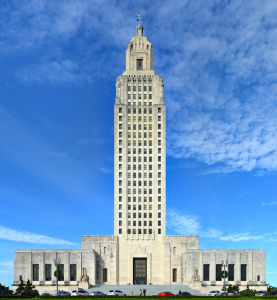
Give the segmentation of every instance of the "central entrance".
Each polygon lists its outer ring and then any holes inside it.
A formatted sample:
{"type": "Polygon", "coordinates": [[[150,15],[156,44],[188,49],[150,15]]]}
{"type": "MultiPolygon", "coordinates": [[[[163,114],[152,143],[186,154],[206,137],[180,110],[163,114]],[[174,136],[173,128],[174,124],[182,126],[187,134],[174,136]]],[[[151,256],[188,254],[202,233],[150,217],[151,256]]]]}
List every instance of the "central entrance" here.
{"type": "Polygon", "coordinates": [[[133,258],[133,284],[147,284],[147,258],[133,258]]]}

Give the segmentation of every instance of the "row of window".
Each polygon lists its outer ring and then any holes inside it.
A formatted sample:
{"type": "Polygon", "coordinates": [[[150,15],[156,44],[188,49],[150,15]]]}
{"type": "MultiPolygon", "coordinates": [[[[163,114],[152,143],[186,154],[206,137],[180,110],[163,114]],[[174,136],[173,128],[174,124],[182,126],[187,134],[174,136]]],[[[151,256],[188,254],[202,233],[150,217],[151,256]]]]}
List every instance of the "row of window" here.
{"type": "MultiPolygon", "coordinates": [[[[131,137],[136,138],[152,138],[152,132],[150,132],[148,133],[148,137],[147,136],[147,132],[144,132],[142,135],[142,132],[133,132],[133,136],[131,132],[128,132],[128,138],[133,138],[131,137]]],[[[120,132],[119,133],[119,137],[122,137],[122,134],[124,133],[120,132]]],[[[161,137],[161,132],[158,132],[158,137],[161,137]]]]}
{"type": "MultiPolygon", "coordinates": [[[[53,279],[55,278],[53,273],[56,271],[56,266],[54,269],[52,274],[52,265],[50,264],[46,264],[45,267],[45,281],[52,281],[52,277],[53,279]]],[[[77,271],[76,264],[70,264],[70,281],[76,281],[77,279],[77,271]]],[[[39,281],[39,264],[33,264],[33,281],[39,281]]],[[[58,281],[64,281],[64,266],[65,265],[62,264],[58,265],[58,281]]]]}
{"type": "MultiPolygon", "coordinates": [[[[127,232],[129,234],[153,234],[153,233],[152,229],[128,229],[127,232]]],[[[119,234],[122,234],[122,230],[121,227],[119,230],[119,234]]],[[[158,234],[161,234],[161,229],[158,229],[158,234]]]]}
{"type": "MultiPolygon", "coordinates": [[[[140,116],[138,116],[138,118],[135,116],[133,116],[133,118],[130,116],[128,116],[128,122],[137,122],[138,119],[138,122],[142,122],[142,117],[140,116]]],[[[143,122],[147,122],[147,116],[144,116],[143,118],[143,122]]],[[[149,116],[148,120],[151,124],[152,120],[152,116],[149,116]]],[[[119,121],[122,122],[122,116],[119,116],[119,121]]],[[[161,121],[161,116],[158,116],[158,121],[161,121]]]]}
{"type": "MultiPolygon", "coordinates": [[[[206,264],[204,264],[203,267],[203,280],[206,281],[210,281],[210,265],[206,264]]],[[[234,275],[234,266],[233,264],[229,264],[228,267],[228,281],[234,281],[235,276],[234,275]]],[[[246,281],[247,275],[247,266],[246,264],[242,264],[241,267],[241,281],[246,281]]],[[[217,265],[216,266],[216,281],[220,281],[222,280],[221,275],[222,270],[222,266],[223,265],[219,264],[217,265]]]]}
{"type": "MultiPolygon", "coordinates": [[[[147,193],[147,189],[140,189],[140,188],[138,189],[134,188],[133,190],[128,188],[127,193],[130,194],[152,194],[153,190],[152,192],[152,189],[149,189],[147,193]]],[[[158,188],[158,194],[159,194],[163,193],[161,192],[161,188],[158,188]]],[[[122,188],[119,188],[119,194],[122,194],[122,188]]]]}
{"type": "MultiPolygon", "coordinates": [[[[131,96],[133,95],[130,94],[128,94],[128,99],[138,100],[142,100],[142,94],[138,94],[138,98],[137,95],[135,94],[134,93],[132,98],[131,96]]],[[[147,94],[143,94],[143,99],[146,100],[147,98],[147,94]]],[[[149,100],[152,100],[152,94],[149,94],[148,97],[149,100]]],[[[128,104],[130,105],[129,102],[128,104]]],[[[152,103],[151,104],[152,106],[152,103]]]]}
{"type": "MultiPolygon", "coordinates": [[[[50,264],[46,264],[45,267],[45,281],[52,281],[52,279],[56,278],[52,272],[52,265],[50,264]]],[[[70,281],[77,281],[77,268],[76,264],[70,264],[70,281]]],[[[39,281],[39,264],[33,264],[33,281],[39,281]]],[[[59,276],[58,277],[58,281],[64,281],[64,266],[65,265],[61,264],[59,265],[58,266],[58,272],[59,276]]],[[[103,269],[103,282],[107,282],[107,269],[103,269]]],[[[56,270],[56,266],[54,270],[55,272],[56,270]]],[[[22,276],[19,277],[22,279],[22,276]]]]}
{"type": "MultiPolygon", "coordinates": [[[[138,197],[138,202],[142,202],[142,201],[142,197],[141,197],[138,197]]],[[[132,201],[132,197],[128,197],[128,202],[131,202],[132,201]]],[[[119,202],[122,202],[122,196],[119,196],[119,202]]],[[[161,202],[161,196],[158,196],[158,202],[161,202]]],[[[143,197],[144,198],[143,200],[144,200],[143,202],[147,202],[147,197],[143,197]]],[[[135,197],[133,197],[133,202],[136,202],[137,198],[135,197]]],[[[152,202],[152,197],[149,197],[149,202],[152,202]]]]}
{"type": "MultiPolygon", "coordinates": [[[[138,162],[142,162],[142,158],[140,155],[138,158],[138,162]]],[[[148,159],[148,162],[152,162],[152,158],[151,155],[148,159]]],[[[143,157],[143,162],[147,162],[147,157],[143,157]]],[[[128,162],[132,162],[130,161],[132,160],[130,156],[128,156],[128,162]]],[[[133,156],[133,162],[136,162],[136,156],[133,156]]],[[[161,162],[161,156],[158,156],[158,162],[161,162]]],[[[119,161],[122,161],[122,156],[119,156],[119,161]]]]}
{"type": "MultiPolygon", "coordinates": [[[[132,125],[134,126],[131,126],[131,124],[128,124],[128,130],[132,130],[132,127],[133,127],[133,130],[148,130],[147,128],[147,124],[144,124],[143,126],[140,124],[138,124],[138,126],[135,124],[132,125]]],[[[152,124],[149,124],[149,130],[152,130],[152,124]]],[[[122,129],[122,125],[120,122],[119,127],[119,129],[122,129]]],[[[158,129],[161,129],[161,124],[158,124],[158,129]]]]}
{"type": "MultiPolygon", "coordinates": [[[[133,218],[137,218],[137,215],[139,219],[142,218],[143,215],[143,218],[147,218],[147,213],[143,212],[145,213],[133,213],[133,218]]],[[[122,214],[120,211],[119,213],[119,217],[121,220],[122,216],[122,214]]],[[[131,218],[132,216],[132,214],[130,213],[128,213],[128,218],[131,218]]],[[[158,218],[161,218],[161,214],[159,211],[158,216],[158,218]]],[[[149,218],[152,218],[152,213],[149,213],[149,218]]]]}
{"type": "MultiPolygon", "coordinates": [[[[147,148],[142,149],[140,148],[136,149],[138,148],[133,148],[133,154],[142,154],[142,153],[146,155],[147,155],[147,151],[148,149],[148,154],[152,154],[152,148],[147,149],[147,148]]],[[[128,154],[132,154],[131,148],[128,148],[128,154]]],[[[161,154],[161,148],[158,148],[158,153],[161,154]]],[[[122,153],[122,148],[119,148],[119,153],[122,153]]]]}
{"type": "MultiPolygon", "coordinates": [[[[142,108],[138,108],[138,110],[135,108],[133,108],[133,112],[135,115],[137,110],[140,114],[142,110],[142,108]]],[[[148,108],[149,114],[152,114],[152,108],[148,108]]],[[[147,108],[143,108],[144,114],[148,113],[147,112],[147,108]]],[[[128,108],[128,114],[130,114],[132,110],[131,108],[128,108]]],[[[122,107],[119,108],[119,113],[122,113],[122,107]]],[[[161,109],[159,106],[158,111],[158,113],[161,113],[161,109]]],[[[149,97],[153,95],[149,94],[149,97]]],[[[133,96],[135,96],[134,94],[133,96]]]]}
{"type": "MultiPolygon", "coordinates": [[[[137,104],[135,101],[131,102],[129,100],[128,105],[129,106],[137,106],[138,103],[138,106],[143,106],[141,105],[146,106],[147,106],[147,102],[144,101],[142,105],[142,103],[140,100],[137,104]]],[[[150,102],[149,101],[148,106],[152,106],[152,102],[150,102]]],[[[146,99],[145,97],[144,99],[146,99]]]]}
{"type": "MultiPolygon", "coordinates": [[[[148,147],[146,146],[152,147],[152,140],[149,140],[148,142],[148,146],[147,144],[147,140],[141,141],[142,140],[135,141],[137,140],[133,140],[133,144],[131,140],[128,140],[128,147],[132,146],[135,147],[143,147],[141,146],[148,147]]],[[[122,140],[119,140],[119,146],[120,146],[124,145],[122,144],[122,140]]],[[[158,146],[161,146],[161,140],[158,140],[158,146]]]]}
{"type": "MultiPolygon", "coordinates": [[[[136,222],[138,221],[133,221],[133,226],[137,226],[137,223],[139,227],[142,226],[147,226],[147,221],[140,221],[136,222]]],[[[128,226],[132,226],[131,223],[132,225],[131,221],[128,221],[128,226]]],[[[149,226],[152,226],[152,221],[148,221],[149,226]]],[[[161,221],[159,219],[158,223],[158,226],[161,226],[161,221]]],[[[119,221],[119,226],[122,226],[122,221],[119,221]]]]}
{"type": "MultiPolygon", "coordinates": [[[[133,173],[133,177],[133,178],[137,178],[137,173],[133,173]]],[[[138,178],[142,178],[142,173],[138,173],[138,178]]],[[[143,173],[143,178],[147,178],[147,173],[143,173]]],[[[119,178],[122,178],[122,172],[119,172],[119,178]]],[[[132,178],[131,175],[132,175],[129,171],[128,176],[128,178],[132,178]]],[[[161,172],[158,172],[158,178],[161,178],[161,172]]],[[[152,173],[149,173],[148,176],[150,178],[152,178],[152,173]]]]}
{"type": "MultiPolygon", "coordinates": [[[[142,86],[138,86],[138,90],[136,86],[133,86],[133,91],[139,90],[137,91],[142,91],[142,86]]],[[[152,86],[148,86],[148,91],[152,92],[150,91],[152,91],[152,86]]],[[[147,86],[143,86],[143,91],[147,91],[147,86]]],[[[131,86],[128,86],[128,91],[131,91],[131,86]]]]}
{"type": "MultiPolygon", "coordinates": [[[[139,182],[133,181],[133,184],[132,181],[128,181],[128,186],[147,186],[147,181],[137,181],[139,182]]],[[[149,181],[148,184],[148,186],[152,186],[152,181],[149,181]]],[[[158,186],[161,186],[161,180],[158,180],[158,186]]],[[[119,182],[119,186],[122,186],[122,182],[121,179],[119,182]]]]}
{"type": "MultiPolygon", "coordinates": [[[[122,164],[119,164],[118,166],[119,170],[122,170],[122,164]]],[[[140,165],[138,165],[138,169],[139,171],[142,170],[142,166],[140,165]]],[[[158,170],[161,170],[161,164],[158,164],[158,170]]],[[[137,170],[136,167],[136,165],[133,165],[133,170],[137,170]]],[[[128,170],[131,170],[131,165],[128,165],[128,170]]],[[[152,164],[151,166],[151,171],[152,169],[152,164]]],[[[147,170],[146,168],[145,170],[147,170]]],[[[150,171],[150,168],[149,169],[150,171]]]]}

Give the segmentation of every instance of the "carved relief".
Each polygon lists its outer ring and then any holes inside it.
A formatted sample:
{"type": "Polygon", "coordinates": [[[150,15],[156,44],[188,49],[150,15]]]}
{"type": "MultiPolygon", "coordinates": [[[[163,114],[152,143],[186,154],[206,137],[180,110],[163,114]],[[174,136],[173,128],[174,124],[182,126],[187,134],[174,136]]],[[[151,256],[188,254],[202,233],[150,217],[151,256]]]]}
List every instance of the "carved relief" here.
{"type": "Polygon", "coordinates": [[[216,260],[217,264],[221,264],[223,260],[223,253],[216,253],[216,260]]]}
{"type": "Polygon", "coordinates": [[[88,277],[86,268],[83,268],[82,271],[82,275],[80,277],[80,282],[89,282],[89,277],[88,277]]]}
{"type": "Polygon", "coordinates": [[[228,253],[228,263],[230,264],[234,264],[235,262],[235,253],[228,253]]]}
{"type": "Polygon", "coordinates": [[[200,280],[200,276],[198,274],[198,270],[195,266],[194,273],[194,274],[191,279],[192,282],[199,282],[200,280]]]}
{"type": "Polygon", "coordinates": [[[135,253],[140,252],[146,252],[146,246],[142,245],[138,245],[133,248],[135,248],[134,251],[135,253]]]}
{"type": "Polygon", "coordinates": [[[204,253],[203,256],[203,263],[209,263],[210,261],[210,254],[206,253],[204,253]]]}

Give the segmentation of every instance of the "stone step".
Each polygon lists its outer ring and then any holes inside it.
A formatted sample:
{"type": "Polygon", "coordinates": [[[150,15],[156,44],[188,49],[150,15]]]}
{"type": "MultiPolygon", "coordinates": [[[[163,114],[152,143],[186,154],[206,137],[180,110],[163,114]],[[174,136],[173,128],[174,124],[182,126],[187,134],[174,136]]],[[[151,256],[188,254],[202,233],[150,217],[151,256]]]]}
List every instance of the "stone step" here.
{"type": "Polygon", "coordinates": [[[136,296],[140,294],[140,289],[147,289],[146,294],[146,295],[150,296],[151,295],[158,295],[158,293],[165,291],[169,291],[173,293],[173,294],[177,294],[180,290],[183,292],[188,292],[192,294],[193,295],[203,295],[200,291],[193,289],[190,288],[186,285],[96,285],[87,290],[89,292],[96,291],[100,291],[106,294],[108,294],[109,290],[120,290],[128,295],[131,295],[133,291],[133,295],[136,296]]]}

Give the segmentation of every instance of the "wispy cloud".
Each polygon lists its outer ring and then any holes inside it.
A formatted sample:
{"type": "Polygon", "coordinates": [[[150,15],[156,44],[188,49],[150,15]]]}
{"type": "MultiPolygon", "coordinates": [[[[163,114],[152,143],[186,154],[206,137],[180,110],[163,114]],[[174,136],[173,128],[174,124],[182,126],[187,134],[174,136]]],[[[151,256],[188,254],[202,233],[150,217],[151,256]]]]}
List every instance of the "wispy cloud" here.
{"type": "Polygon", "coordinates": [[[101,170],[99,171],[110,174],[114,174],[114,170],[110,167],[103,167],[98,169],[101,170]]]}
{"type": "Polygon", "coordinates": [[[34,233],[31,233],[27,231],[20,231],[0,226],[0,239],[8,240],[13,241],[23,242],[36,244],[59,245],[69,245],[67,246],[74,245],[78,245],[75,243],[73,243],[65,240],[53,238],[47,236],[34,233]]]}
{"type": "Polygon", "coordinates": [[[0,261],[0,266],[9,267],[13,267],[14,266],[14,262],[12,261],[0,261]]]}
{"type": "Polygon", "coordinates": [[[167,227],[181,234],[188,235],[201,235],[202,237],[211,238],[216,238],[222,235],[221,231],[216,229],[211,229],[211,228],[205,231],[202,230],[200,222],[199,222],[197,217],[193,215],[187,215],[182,214],[174,209],[169,208],[167,211],[167,227]]]}
{"type": "Polygon", "coordinates": [[[261,205],[264,206],[268,206],[277,205],[277,201],[272,201],[274,202],[265,202],[261,205]]]}
{"type": "Polygon", "coordinates": [[[224,235],[222,231],[214,228],[210,228],[206,230],[203,230],[202,226],[197,216],[183,214],[179,212],[174,209],[169,208],[167,214],[167,227],[181,234],[188,235],[198,235],[204,238],[215,238],[222,241],[236,242],[261,240],[269,242],[277,242],[277,232],[267,233],[263,234],[243,233],[232,233],[224,235]]]}

